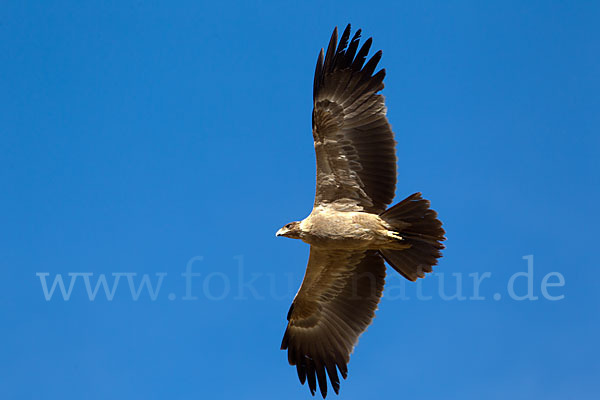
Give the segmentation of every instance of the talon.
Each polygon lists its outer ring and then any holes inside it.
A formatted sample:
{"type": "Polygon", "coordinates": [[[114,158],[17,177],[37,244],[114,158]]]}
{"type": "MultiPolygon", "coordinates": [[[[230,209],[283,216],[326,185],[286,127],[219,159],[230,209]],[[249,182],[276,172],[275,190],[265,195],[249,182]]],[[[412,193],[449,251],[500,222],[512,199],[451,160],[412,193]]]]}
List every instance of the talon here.
{"type": "Polygon", "coordinates": [[[400,236],[400,234],[396,232],[390,231],[392,232],[388,232],[388,235],[393,238],[400,240],[404,240],[402,236],[400,236]]]}

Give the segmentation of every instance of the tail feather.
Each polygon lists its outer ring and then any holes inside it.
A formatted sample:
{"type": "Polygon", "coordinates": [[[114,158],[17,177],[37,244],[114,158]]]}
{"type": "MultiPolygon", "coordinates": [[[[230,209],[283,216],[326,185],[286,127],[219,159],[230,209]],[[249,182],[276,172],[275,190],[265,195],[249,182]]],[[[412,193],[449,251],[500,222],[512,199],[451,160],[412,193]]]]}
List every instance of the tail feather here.
{"type": "Polygon", "coordinates": [[[397,231],[411,247],[403,250],[384,249],[380,250],[382,256],[394,269],[407,279],[414,281],[418,278],[424,277],[426,272],[432,272],[432,266],[437,264],[437,259],[442,256],[441,251],[445,246],[440,242],[445,240],[445,232],[436,212],[430,208],[430,202],[422,198],[421,193],[415,193],[382,213],[380,217],[397,230],[397,231]]]}

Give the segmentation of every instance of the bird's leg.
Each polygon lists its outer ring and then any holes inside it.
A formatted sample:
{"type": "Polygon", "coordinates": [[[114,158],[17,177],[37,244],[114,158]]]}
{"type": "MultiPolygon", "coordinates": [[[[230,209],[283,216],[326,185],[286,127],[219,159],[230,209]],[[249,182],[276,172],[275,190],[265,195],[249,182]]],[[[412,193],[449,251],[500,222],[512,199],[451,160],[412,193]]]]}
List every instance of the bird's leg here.
{"type": "Polygon", "coordinates": [[[387,236],[390,238],[391,238],[398,240],[404,240],[402,236],[397,232],[388,230],[387,232],[387,236]]]}
{"type": "Polygon", "coordinates": [[[395,231],[388,230],[386,233],[388,240],[384,247],[385,248],[397,250],[402,250],[410,248],[411,244],[407,243],[400,233],[395,231]]]}

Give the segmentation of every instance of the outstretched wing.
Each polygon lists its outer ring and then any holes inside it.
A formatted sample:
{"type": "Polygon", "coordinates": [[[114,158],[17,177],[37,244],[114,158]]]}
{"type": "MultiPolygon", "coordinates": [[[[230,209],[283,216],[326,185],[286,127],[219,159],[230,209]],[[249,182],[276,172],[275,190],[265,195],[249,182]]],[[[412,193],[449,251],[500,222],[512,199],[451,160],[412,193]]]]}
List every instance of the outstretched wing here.
{"type": "Polygon", "coordinates": [[[288,360],[291,365],[296,365],[298,376],[302,384],[307,380],[311,393],[315,394],[317,383],[324,398],[327,393],[327,374],[335,393],[339,392],[339,381],[337,370],[346,378],[349,357],[361,333],[365,331],[372,320],[383,290],[385,275],[384,261],[376,251],[329,251],[311,246],[309,261],[303,283],[290,308],[288,315],[288,325],[280,348],[288,350],[288,360]]]}
{"type": "Polygon", "coordinates": [[[350,42],[350,25],[348,25],[338,43],[337,26],[334,30],[325,57],[321,49],[316,67],[313,94],[313,133],[317,164],[317,181],[315,205],[330,204],[341,210],[364,210],[368,212],[381,213],[395,196],[396,172],[395,138],[386,117],[386,109],[383,95],[377,94],[384,86],[385,69],[373,74],[382,54],[380,50],[365,64],[372,41],[370,37],[357,52],[361,30],[357,31],[350,42]]]}

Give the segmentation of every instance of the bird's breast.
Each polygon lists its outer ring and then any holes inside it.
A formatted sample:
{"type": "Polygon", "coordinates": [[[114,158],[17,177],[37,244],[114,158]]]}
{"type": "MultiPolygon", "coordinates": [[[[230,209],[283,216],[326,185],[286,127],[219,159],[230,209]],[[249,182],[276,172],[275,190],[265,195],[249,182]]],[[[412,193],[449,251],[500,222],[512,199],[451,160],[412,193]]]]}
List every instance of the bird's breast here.
{"type": "Polygon", "coordinates": [[[323,210],[314,210],[301,224],[302,229],[304,234],[302,239],[309,244],[321,247],[347,249],[356,249],[377,248],[378,237],[384,234],[385,229],[381,220],[377,215],[363,212],[343,212],[325,209],[323,210]]]}

